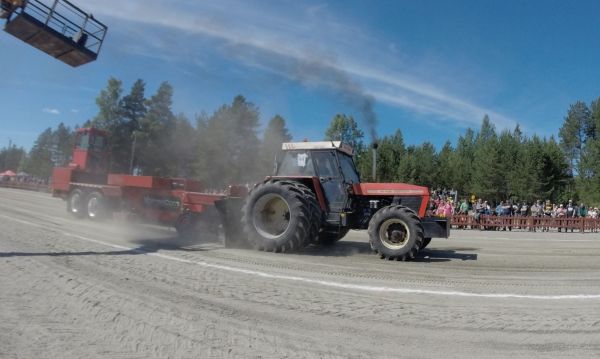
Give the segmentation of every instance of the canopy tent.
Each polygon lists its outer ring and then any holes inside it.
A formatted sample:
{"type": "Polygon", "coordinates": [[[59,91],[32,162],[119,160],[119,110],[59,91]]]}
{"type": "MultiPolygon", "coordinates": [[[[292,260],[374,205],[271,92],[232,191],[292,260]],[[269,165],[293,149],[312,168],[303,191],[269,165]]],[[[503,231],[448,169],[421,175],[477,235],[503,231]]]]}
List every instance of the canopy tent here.
{"type": "Polygon", "coordinates": [[[15,175],[18,177],[29,177],[29,174],[23,171],[19,172],[15,175]]]}
{"type": "Polygon", "coordinates": [[[8,171],[5,171],[1,173],[0,172],[0,176],[4,176],[13,177],[17,175],[12,171],[10,170],[6,170],[8,171]]]}

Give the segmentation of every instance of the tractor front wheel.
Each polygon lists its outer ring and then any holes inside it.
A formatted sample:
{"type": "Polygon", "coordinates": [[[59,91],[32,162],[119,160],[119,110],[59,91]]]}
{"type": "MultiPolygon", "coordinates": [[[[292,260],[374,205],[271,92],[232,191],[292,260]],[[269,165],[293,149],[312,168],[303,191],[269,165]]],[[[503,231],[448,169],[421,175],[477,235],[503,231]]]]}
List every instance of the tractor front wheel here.
{"type": "Polygon", "coordinates": [[[249,242],[252,246],[260,250],[278,252],[287,252],[301,249],[308,245],[316,234],[311,223],[313,216],[311,212],[316,206],[314,197],[306,196],[304,190],[311,191],[303,185],[286,181],[268,181],[257,186],[251,191],[245,202],[242,212],[242,223],[249,242]]]}
{"type": "Polygon", "coordinates": [[[422,245],[423,241],[423,229],[419,218],[413,211],[403,206],[395,205],[384,207],[379,210],[372,218],[369,224],[368,232],[370,239],[371,248],[379,254],[384,259],[405,261],[414,259],[422,245]]]}

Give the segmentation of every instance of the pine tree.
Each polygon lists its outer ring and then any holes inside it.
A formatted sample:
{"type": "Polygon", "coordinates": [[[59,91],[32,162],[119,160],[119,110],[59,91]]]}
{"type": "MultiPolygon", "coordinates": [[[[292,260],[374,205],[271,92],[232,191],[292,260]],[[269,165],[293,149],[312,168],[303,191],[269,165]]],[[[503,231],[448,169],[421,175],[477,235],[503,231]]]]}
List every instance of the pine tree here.
{"type": "Polygon", "coordinates": [[[456,166],[456,155],[449,140],[444,145],[440,151],[438,155],[438,162],[439,164],[436,171],[436,187],[444,188],[449,189],[456,189],[455,184],[456,173],[458,169],[456,166]]]}
{"type": "Polygon", "coordinates": [[[167,82],[163,82],[159,87],[157,91],[145,104],[147,111],[146,115],[140,120],[140,131],[136,133],[138,148],[136,151],[137,165],[144,175],[169,176],[174,169],[171,165],[173,160],[172,149],[172,134],[175,128],[176,124],[175,116],[172,112],[172,105],[173,87],[167,82]]]}
{"type": "Polygon", "coordinates": [[[215,188],[223,188],[230,184],[239,184],[252,183],[264,176],[259,159],[260,142],[257,137],[257,130],[259,123],[259,112],[257,107],[247,101],[242,95],[235,97],[231,105],[224,105],[208,118],[204,116],[198,119],[198,155],[197,174],[209,186],[215,188]]]}
{"type": "Polygon", "coordinates": [[[325,140],[341,141],[350,145],[357,149],[361,149],[363,144],[364,132],[359,127],[357,123],[352,116],[347,116],[344,114],[336,114],[331,121],[329,126],[326,130],[325,135],[325,140]]]}
{"type": "Polygon", "coordinates": [[[401,130],[397,129],[393,135],[384,137],[378,141],[379,145],[377,150],[378,154],[377,169],[377,180],[380,182],[393,182],[397,180],[397,174],[399,166],[405,153],[405,148],[403,136],[401,130]]]}
{"type": "Polygon", "coordinates": [[[540,176],[541,180],[541,194],[545,199],[549,199],[554,203],[566,200],[572,195],[565,191],[571,177],[569,171],[569,165],[560,146],[552,136],[550,139],[544,142],[544,150],[540,176]]]}
{"type": "Polygon", "coordinates": [[[22,148],[18,147],[13,143],[9,141],[8,147],[0,148],[0,172],[4,172],[6,170],[11,170],[16,172],[22,169],[22,163],[26,156],[26,151],[22,148]]]}
{"type": "Polygon", "coordinates": [[[146,106],[145,89],[145,82],[139,78],[132,86],[129,94],[123,97],[120,104],[123,120],[118,129],[118,135],[124,143],[122,154],[123,160],[127,158],[128,166],[124,161],[119,163],[120,171],[131,173],[135,165],[136,161],[135,157],[137,141],[137,133],[140,129],[140,122],[147,112],[146,106]]]}
{"type": "Polygon", "coordinates": [[[179,177],[186,178],[196,177],[194,170],[196,166],[197,154],[196,130],[191,124],[184,114],[179,114],[175,119],[175,125],[171,135],[171,147],[167,149],[172,159],[169,168],[169,174],[179,177]]]}
{"type": "Polygon", "coordinates": [[[102,130],[111,131],[115,128],[120,125],[122,114],[121,101],[122,87],[122,83],[120,80],[111,77],[108,81],[106,88],[102,90],[96,99],[96,103],[98,107],[99,111],[98,113],[91,122],[91,125],[102,130]]]}
{"type": "Polygon", "coordinates": [[[131,145],[130,133],[126,130],[125,121],[123,117],[122,85],[122,81],[111,77],[108,81],[106,88],[102,90],[96,100],[99,112],[87,125],[107,131],[109,135],[108,140],[108,146],[110,153],[110,172],[128,172],[129,156],[131,145]]]}
{"type": "Polygon", "coordinates": [[[24,171],[35,177],[42,179],[48,179],[51,175],[54,164],[52,160],[52,156],[54,145],[53,132],[51,128],[48,128],[40,134],[31,149],[27,160],[24,167],[24,171]]]}
{"type": "Polygon", "coordinates": [[[147,114],[145,94],[145,82],[139,78],[132,86],[129,94],[125,96],[121,99],[120,108],[123,118],[127,120],[128,126],[133,130],[139,129],[139,121],[147,114]]]}
{"type": "Polygon", "coordinates": [[[585,145],[588,135],[593,134],[593,125],[591,112],[585,103],[578,100],[575,104],[571,105],[563,124],[559,131],[560,144],[569,161],[571,174],[576,175],[582,170],[581,163],[581,155],[585,145]]]}
{"type": "Polygon", "coordinates": [[[52,159],[55,166],[67,166],[71,159],[74,140],[75,134],[70,128],[66,126],[61,122],[56,129],[52,134],[53,140],[52,138],[53,145],[51,150],[52,154],[52,159]]]}
{"type": "Polygon", "coordinates": [[[437,172],[438,164],[437,157],[434,146],[429,141],[417,146],[412,145],[407,147],[404,155],[401,159],[396,171],[396,177],[400,183],[401,182],[416,184],[429,187],[437,186],[437,172]]]}
{"type": "Polygon", "coordinates": [[[486,115],[483,120],[481,128],[475,140],[474,156],[474,160],[472,178],[472,190],[478,197],[487,199],[491,201],[497,201],[501,199],[504,194],[500,193],[499,189],[505,188],[505,178],[502,173],[499,160],[500,156],[498,145],[498,139],[495,131],[495,127],[486,115]]]}
{"type": "Polygon", "coordinates": [[[261,143],[260,157],[264,174],[270,174],[273,172],[274,168],[275,159],[281,159],[282,151],[282,143],[291,141],[293,138],[286,127],[286,123],[284,118],[276,114],[269,122],[264,132],[262,144],[261,143]]]}
{"type": "MultiPolygon", "coordinates": [[[[393,135],[384,137],[378,140],[377,157],[377,182],[391,182],[395,181],[398,175],[398,167],[406,149],[404,145],[404,139],[402,135],[402,131],[398,129],[393,135]]],[[[365,156],[369,157],[369,164],[371,164],[372,158],[372,149],[369,149],[365,156]]],[[[372,170],[367,173],[371,176],[372,170]]]]}

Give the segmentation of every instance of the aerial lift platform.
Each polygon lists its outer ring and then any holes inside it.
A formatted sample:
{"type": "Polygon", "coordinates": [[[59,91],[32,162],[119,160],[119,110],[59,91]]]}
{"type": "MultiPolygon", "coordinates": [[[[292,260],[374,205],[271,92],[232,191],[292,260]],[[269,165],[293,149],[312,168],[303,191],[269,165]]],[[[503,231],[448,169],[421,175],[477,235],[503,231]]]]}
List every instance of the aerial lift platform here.
{"type": "Polygon", "coordinates": [[[92,15],[85,12],[67,0],[1,0],[0,18],[6,19],[4,30],[14,36],[36,48],[74,67],[96,60],[102,46],[107,30],[107,26],[95,19],[92,15]]]}

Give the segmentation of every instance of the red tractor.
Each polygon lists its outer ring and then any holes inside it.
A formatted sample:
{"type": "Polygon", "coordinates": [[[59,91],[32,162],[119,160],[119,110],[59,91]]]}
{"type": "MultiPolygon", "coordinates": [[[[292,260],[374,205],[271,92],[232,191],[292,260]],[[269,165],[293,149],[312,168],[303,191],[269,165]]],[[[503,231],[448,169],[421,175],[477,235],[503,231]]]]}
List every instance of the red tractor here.
{"type": "Polygon", "coordinates": [[[446,219],[425,216],[429,200],[429,192],[426,187],[397,183],[361,183],[353,159],[353,148],[338,141],[283,143],[284,156],[278,163],[275,175],[256,185],[246,198],[227,197],[215,203],[224,216],[227,240],[237,241],[246,239],[255,248],[267,251],[282,252],[298,250],[312,243],[321,244],[330,244],[339,240],[351,229],[368,229],[371,247],[383,258],[394,260],[410,260],[435,237],[448,237],[450,225],[446,219]]]}

